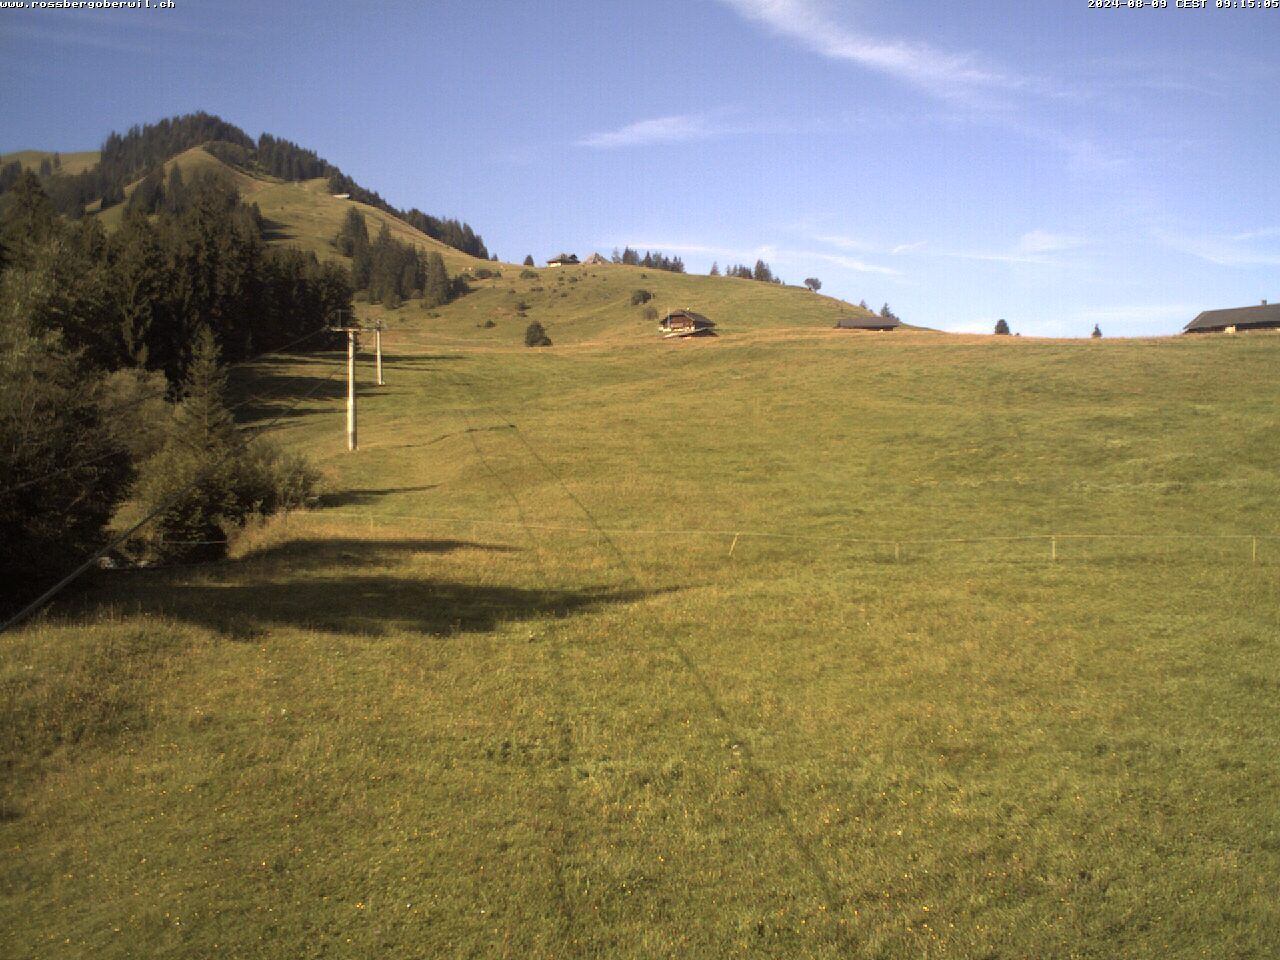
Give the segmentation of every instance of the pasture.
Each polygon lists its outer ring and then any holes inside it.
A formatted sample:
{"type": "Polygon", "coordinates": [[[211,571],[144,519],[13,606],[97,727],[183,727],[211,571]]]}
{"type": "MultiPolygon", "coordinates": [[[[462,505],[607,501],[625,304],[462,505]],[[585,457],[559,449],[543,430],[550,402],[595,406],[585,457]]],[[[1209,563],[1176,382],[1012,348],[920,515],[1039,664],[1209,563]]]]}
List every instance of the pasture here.
{"type": "MultiPolygon", "coordinates": [[[[902,331],[880,336],[758,321],[713,340],[663,344],[646,324],[610,328],[588,307],[542,351],[517,346],[516,313],[491,330],[476,325],[518,296],[483,285],[437,320],[406,310],[387,333],[386,387],[361,384],[359,452],[344,450],[341,356],[279,357],[236,378],[256,420],[287,414],[273,434],[325,468],[329,492],[316,509],[246,530],[224,564],[108,573],[0,643],[5,776],[0,819],[0,955],[18,957],[1266,957],[1280,940],[1274,878],[1280,874],[1280,524],[1279,337],[1057,342],[902,331]]],[[[616,297],[637,284],[618,267],[616,297]]]]}

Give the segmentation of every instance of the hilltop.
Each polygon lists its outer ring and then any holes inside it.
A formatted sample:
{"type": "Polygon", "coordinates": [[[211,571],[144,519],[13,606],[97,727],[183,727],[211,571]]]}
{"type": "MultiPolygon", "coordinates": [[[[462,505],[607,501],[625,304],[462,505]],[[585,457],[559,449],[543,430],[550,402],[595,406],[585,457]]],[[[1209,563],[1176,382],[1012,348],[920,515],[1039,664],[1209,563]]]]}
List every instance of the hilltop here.
{"type": "MultiPolygon", "coordinates": [[[[676,308],[692,308],[716,320],[725,335],[774,327],[831,327],[838,317],[867,314],[863,308],[798,287],[721,277],[710,277],[611,263],[532,269],[510,262],[495,262],[471,256],[432,238],[382,208],[333,194],[325,178],[293,181],[251,173],[225,162],[201,146],[191,148],[164,163],[165,174],[179,166],[186,175],[213,170],[232,181],[246,203],[255,203],[265,219],[268,243],[301,247],[324,260],[344,261],[332,243],[350,208],[362,212],[372,236],[385,225],[394,239],[441,255],[450,274],[468,276],[472,292],[445,306],[428,309],[411,300],[396,311],[362,301],[356,304],[357,315],[366,320],[380,319],[397,326],[427,323],[439,333],[475,345],[519,343],[528,323],[536,320],[549,329],[554,342],[653,340],[657,321],[645,318],[647,307],[661,314],[676,308]],[[634,306],[630,299],[638,289],[648,292],[652,299],[634,306]]],[[[116,229],[123,215],[123,203],[96,214],[108,229],[116,229]]],[[[136,180],[126,188],[126,201],[140,183],[136,180]]]]}

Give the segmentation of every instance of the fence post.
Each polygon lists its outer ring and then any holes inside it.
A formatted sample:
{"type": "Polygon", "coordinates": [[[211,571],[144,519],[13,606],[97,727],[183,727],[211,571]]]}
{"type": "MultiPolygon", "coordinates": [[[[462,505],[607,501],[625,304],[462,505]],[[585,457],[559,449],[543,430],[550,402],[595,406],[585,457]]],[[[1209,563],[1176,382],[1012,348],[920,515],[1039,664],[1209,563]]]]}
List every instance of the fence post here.
{"type": "Polygon", "coordinates": [[[729,552],[729,557],[732,558],[740,535],[739,533],[735,533],[729,552]]]}
{"type": "Polygon", "coordinates": [[[1252,562],[1257,564],[1257,555],[1258,539],[1256,536],[1252,538],[1252,562]]]}
{"type": "Polygon", "coordinates": [[[1051,560],[1056,562],[1057,558],[1057,540],[1056,536],[1051,536],[1051,560]]]}

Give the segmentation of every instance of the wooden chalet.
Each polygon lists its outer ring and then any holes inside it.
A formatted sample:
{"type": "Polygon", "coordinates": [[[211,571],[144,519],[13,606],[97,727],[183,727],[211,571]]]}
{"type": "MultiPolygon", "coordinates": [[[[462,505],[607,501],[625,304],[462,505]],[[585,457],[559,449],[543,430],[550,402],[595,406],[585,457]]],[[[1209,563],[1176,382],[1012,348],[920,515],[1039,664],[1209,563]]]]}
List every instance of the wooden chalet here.
{"type": "Polygon", "coordinates": [[[672,338],[696,336],[714,336],[715,323],[704,316],[688,310],[676,310],[667,314],[660,323],[659,330],[664,334],[665,338],[672,338]]]}
{"type": "Polygon", "coordinates": [[[1205,311],[1201,313],[1184,328],[1183,333],[1199,333],[1218,332],[1235,333],[1240,331],[1262,329],[1280,329],[1280,304],[1270,304],[1264,299],[1260,305],[1245,307],[1205,311]]]}
{"type": "Polygon", "coordinates": [[[581,262],[575,254],[566,254],[562,253],[546,262],[548,267],[558,267],[570,265],[577,265],[581,262]]]}
{"type": "Polygon", "coordinates": [[[901,326],[901,321],[894,317],[888,318],[874,315],[866,317],[839,318],[835,324],[836,329],[874,331],[891,331],[901,326]]]}
{"type": "Polygon", "coordinates": [[[598,252],[594,252],[582,262],[587,265],[595,265],[608,264],[610,261],[598,252]]]}

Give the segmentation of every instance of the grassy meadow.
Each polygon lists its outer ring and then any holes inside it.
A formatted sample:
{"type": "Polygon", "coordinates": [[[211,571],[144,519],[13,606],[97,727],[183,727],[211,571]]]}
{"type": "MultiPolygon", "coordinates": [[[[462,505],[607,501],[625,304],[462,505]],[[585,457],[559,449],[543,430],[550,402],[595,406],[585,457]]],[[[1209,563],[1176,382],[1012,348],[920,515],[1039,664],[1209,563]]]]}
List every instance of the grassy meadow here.
{"type": "Polygon", "coordinates": [[[201,567],[106,572],[0,644],[5,776],[0,811],[0,955],[16,958],[243,957],[1272,957],[1280,940],[1280,735],[1279,336],[1080,342],[830,330],[840,303],[792,289],[601,266],[522,280],[509,268],[433,318],[414,306],[388,315],[385,388],[362,359],[359,452],[345,451],[342,356],[279,357],[235,376],[251,422],[284,415],[273,436],[323,466],[328,490],[318,507],[245,530],[227,562],[201,567]],[[702,308],[721,324],[722,337],[664,343],[625,295],[645,285],[659,308],[702,308]],[[542,319],[556,346],[534,351],[519,345],[527,319],[542,319]]]}

